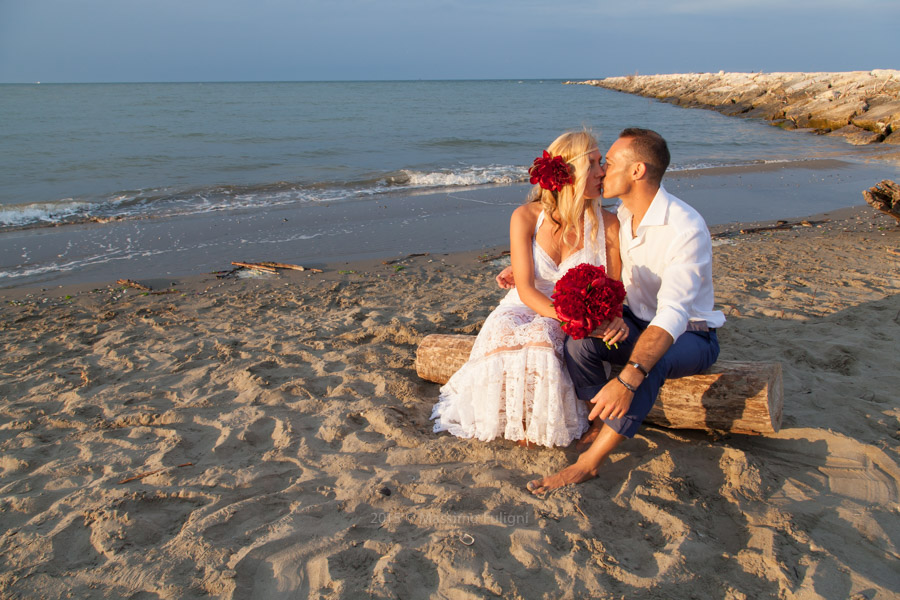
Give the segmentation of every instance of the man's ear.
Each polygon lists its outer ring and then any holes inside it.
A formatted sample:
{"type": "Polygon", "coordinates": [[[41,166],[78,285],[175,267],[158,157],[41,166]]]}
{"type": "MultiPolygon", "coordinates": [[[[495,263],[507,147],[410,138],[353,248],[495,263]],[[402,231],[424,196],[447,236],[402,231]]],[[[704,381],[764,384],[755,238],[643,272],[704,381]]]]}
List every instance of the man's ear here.
{"type": "Polygon", "coordinates": [[[645,163],[641,162],[635,162],[632,166],[632,178],[636,181],[644,178],[647,172],[645,163]]]}

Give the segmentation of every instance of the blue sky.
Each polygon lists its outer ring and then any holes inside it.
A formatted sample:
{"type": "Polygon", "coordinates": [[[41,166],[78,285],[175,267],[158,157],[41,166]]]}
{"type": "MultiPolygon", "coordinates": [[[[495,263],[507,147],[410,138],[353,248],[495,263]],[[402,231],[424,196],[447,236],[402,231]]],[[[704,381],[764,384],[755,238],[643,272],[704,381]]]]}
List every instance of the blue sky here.
{"type": "Polygon", "coordinates": [[[593,0],[127,0],[0,0],[0,82],[217,81],[537,78],[596,78],[614,75],[717,71],[834,71],[900,68],[900,37],[894,31],[900,16],[899,0],[593,0]]]}

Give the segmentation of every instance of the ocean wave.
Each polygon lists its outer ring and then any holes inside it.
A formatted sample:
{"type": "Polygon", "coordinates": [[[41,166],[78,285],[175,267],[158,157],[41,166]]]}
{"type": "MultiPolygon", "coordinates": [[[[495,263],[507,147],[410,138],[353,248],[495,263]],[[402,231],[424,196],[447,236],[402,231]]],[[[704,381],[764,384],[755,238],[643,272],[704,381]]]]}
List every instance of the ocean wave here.
{"type": "Polygon", "coordinates": [[[293,204],[335,202],[359,199],[406,190],[445,189],[483,185],[516,183],[527,180],[527,169],[518,166],[490,165],[486,166],[466,166],[456,169],[431,171],[404,169],[354,181],[309,183],[279,182],[257,185],[222,185],[188,189],[165,187],[148,189],[120,191],[107,197],[79,199],[66,198],[53,202],[0,206],[0,230],[80,223],[173,216],[232,210],[268,208],[293,204]]]}
{"type": "Polygon", "coordinates": [[[741,167],[746,167],[750,168],[764,165],[794,163],[815,162],[823,159],[818,157],[808,157],[806,158],[780,158],[766,159],[744,160],[726,160],[695,162],[691,162],[671,165],[667,172],[698,171],[711,169],[741,167]]]}
{"type": "Polygon", "coordinates": [[[505,184],[526,181],[527,170],[523,167],[492,165],[485,167],[470,167],[458,170],[427,172],[408,170],[400,171],[401,176],[388,181],[392,184],[400,184],[406,187],[418,188],[429,187],[459,187],[494,184],[505,184]]]}
{"type": "MultiPolygon", "coordinates": [[[[402,169],[386,173],[373,173],[366,177],[351,181],[301,183],[284,181],[255,185],[219,185],[196,188],[165,187],[120,191],[106,197],[92,198],[64,198],[59,201],[0,206],[0,231],[36,227],[164,217],[235,210],[264,209],[295,204],[309,204],[363,200],[390,193],[447,190],[476,186],[523,183],[528,181],[527,169],[523,166],[505,165],[472,166],[463,165],[455,168],[430,170],[424,169],[402,169]]],[[[805,159],[788,159],[776,158],[745,161],[733,160],[699,161],[671,165],[670,172],[703,171],[726,167],[750,167],[783,163],[813,162],[821,158],[814,157],[805,159]]]]}
{"type": "Polygon", "coordinates": [[[50,224],[57,223],[76,216],[89,214],[96,206],[93,202],[80,201],[69,198],[65,198],[56,202],[32,203],[17,205],[7,205],[0,208],[0,226],[7,227],[19,227],[34,224],[45,223],[50,224]]]}

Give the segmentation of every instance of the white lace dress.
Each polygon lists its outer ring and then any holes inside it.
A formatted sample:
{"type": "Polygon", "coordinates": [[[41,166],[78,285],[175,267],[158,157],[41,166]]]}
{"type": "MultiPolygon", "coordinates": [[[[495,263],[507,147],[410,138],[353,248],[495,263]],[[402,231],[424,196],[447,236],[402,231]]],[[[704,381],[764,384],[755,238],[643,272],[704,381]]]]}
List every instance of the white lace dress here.
{"type": "MultiPolygon", "coordinates": [[[[540,316],[524,304],[513,288],[488,317],[476,339],[469,359],[440,390],[439,399],[432,412],[435,432],[448,431],[455,436],[488,441],[500,436],[513,441],[525,440],[546,446],[566,446],[583,434],[589,426],[587,405],[577,398],[563,359],[564,334],[557,320],[540,316]]],[[[602,213],[598,205],[595,212],[599,225],[596,240],[591,236],[589,219],[585,219],[584,247],[557,265],[536,241],[536,234],[544,219],[543,211],[539,216],[532,245],[536,288],[549,297],[557,280],[569,269],[585,262],[598,266],[606,266],[605,238],[602,213]]]]}

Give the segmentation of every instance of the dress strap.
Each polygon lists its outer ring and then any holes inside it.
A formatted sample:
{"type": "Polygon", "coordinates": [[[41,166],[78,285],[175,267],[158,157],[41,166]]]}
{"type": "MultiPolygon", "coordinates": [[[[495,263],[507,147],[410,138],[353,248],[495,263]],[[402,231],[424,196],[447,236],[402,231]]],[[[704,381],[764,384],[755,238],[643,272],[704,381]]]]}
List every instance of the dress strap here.
{"type": "Polygon", "coordinates": [[[533,236],[534,234],[535,238],[543,222],[545,214],[543,210],[542,209],[537,220],[533,236]]]}

